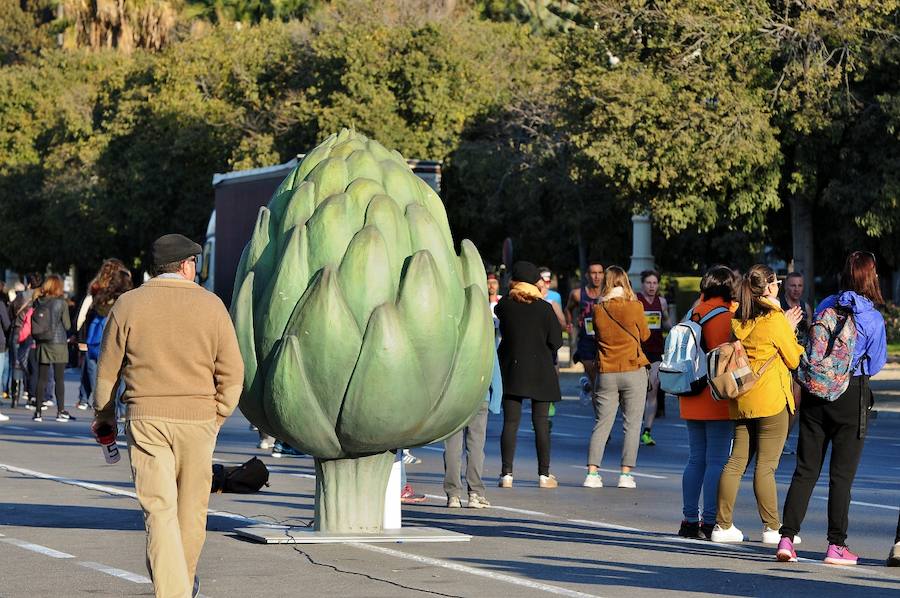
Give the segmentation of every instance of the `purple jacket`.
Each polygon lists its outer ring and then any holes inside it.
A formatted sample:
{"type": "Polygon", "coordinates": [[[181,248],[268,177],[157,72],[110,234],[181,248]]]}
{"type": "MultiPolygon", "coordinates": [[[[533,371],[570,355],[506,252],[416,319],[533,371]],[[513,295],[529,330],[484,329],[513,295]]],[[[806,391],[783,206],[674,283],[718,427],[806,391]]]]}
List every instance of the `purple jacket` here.
{"type": "Polygon", "coordinates": [[[886,363],[887,357],[887,349],[885,323],[882,315],[875,307],[872,301],[867,298],[852,291],[843,291],[838,294],[827,297],[820,303],[816,310],[816,316],[825,309],[836,305],[852,310],[858,335],[854,353],[855,367],[854,376],[864,374],[872,376],[878,373],[886,363]]]}

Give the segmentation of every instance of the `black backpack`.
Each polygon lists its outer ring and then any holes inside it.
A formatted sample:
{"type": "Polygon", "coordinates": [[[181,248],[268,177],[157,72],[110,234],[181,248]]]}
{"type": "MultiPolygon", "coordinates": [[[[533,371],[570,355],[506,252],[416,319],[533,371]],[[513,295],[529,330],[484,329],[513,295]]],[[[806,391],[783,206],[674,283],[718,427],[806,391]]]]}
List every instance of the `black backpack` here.
{"type": "Polygon", "coordinates": [[[31,334],[34,339],[42,342],[52,340],[52,325],[51,321],[52,313],[50,307],[50,302],[44,301],[39,301],[35,303],[31,320],[31,334]]]}
{"type": "Polygon", "coordinates": [[[269,473],[265,464],[258,457],[254,457],[242,465],[226,467],[218,463],[212,466],[213,473],[211,489],[211,493],[235,493],[246,494],[258,492],[264,485],[268,486],[269,473]]]}

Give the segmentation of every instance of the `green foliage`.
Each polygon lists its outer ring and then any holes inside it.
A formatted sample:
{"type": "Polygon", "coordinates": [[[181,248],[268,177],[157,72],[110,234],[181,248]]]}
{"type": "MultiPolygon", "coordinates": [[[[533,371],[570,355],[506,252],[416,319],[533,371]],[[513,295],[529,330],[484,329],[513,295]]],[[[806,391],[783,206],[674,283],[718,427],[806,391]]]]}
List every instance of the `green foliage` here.
{"type": "MultiPolygon", "coordinates": [[[[880,308],[885,321],[887,340],[888,344],[896,345],[900,343],[900,304],[889,303],[880,308]]],[[[895,347],[892,352],[900,352],[900,348],[895,347]]]]}

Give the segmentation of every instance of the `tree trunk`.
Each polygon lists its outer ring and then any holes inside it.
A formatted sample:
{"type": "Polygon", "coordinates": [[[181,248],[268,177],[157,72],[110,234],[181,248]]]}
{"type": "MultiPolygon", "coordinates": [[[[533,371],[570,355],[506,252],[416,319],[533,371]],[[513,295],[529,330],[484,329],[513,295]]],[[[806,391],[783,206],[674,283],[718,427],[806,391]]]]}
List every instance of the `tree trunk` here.
{"type": "Polygon", "coordinates": [[[315,459],[316,479],[315,530],[335,533],[375,533],[383,530],[384,505],[386,489],[395,455],[392,451],[354,459],[315,459]]]}
{"type": "Polygon", "coordinates": [[[794,270],[804,275],[805,289],[805,300],[813,304],[815,303],[815,280],[812,211],[808,202],[802,197],[795,196],[790,199],[792,239],[794,270]]]}

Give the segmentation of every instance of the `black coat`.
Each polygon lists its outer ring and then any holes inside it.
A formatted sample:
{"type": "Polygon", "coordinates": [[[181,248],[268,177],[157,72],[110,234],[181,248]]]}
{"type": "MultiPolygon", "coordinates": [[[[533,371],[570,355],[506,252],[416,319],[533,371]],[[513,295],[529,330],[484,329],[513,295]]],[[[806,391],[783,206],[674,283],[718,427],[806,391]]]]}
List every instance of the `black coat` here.
{"type": "Polygon", "coordinates": [[[560,401],[561,396],[558,378],[555,370],[554,359],[556,352],[562,345],[562,329],[550,304],[543,300],[537,300],[531,303],[521,303],[509,297],[503,297],[496,305],[495,314],[498,319],[501,337],[498,353],[504,393],[530,398],[535,401],[560,401]]]}

